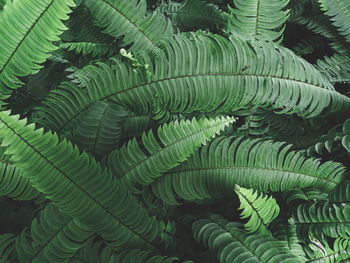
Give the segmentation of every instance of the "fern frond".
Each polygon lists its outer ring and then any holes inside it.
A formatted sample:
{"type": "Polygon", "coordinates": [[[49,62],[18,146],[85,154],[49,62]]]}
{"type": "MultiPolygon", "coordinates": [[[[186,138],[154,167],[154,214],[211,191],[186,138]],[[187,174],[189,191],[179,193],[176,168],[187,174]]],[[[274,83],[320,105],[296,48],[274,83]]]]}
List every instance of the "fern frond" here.
{"type": "Polygon", "coordinates": [[[348,26],[348,22],[350,19],[350,2],[346,1],[332,0],[318,0],[321,4],[321,8],[325,13],[327,15],[331,17],[332,23],[345,38],[347,42],[350,42],[350,30],[348,26]]]}
{"type": "Polygon", "coordinates": [[[91,106],[87,113],[86,112],[79,122],[73,134],[72,141],[77,144],[81,148],[92,154],[99,159],[105,155],[108,154],[118,146],[122,135],[122,123],[129,113],[125,108],[115,104],[100,101],[91,106]]]}
{"type": "Polygon", "coordinates": [[[173,24],[183,30],[202,29],[207,29],[226,28],[228,21],[228,14],[223,11],[219,9],[219,7],[209,2],[201,0],[186,0],[181,3],[176,3],[174,2],[167,4],[160,5],[157,9],[159,11],[166,14],[173,22],[173,24]]]}
{"type": "Polygon", "coordinates": [[[327,16],[322,13],[317,13],[313,15],[299,17],[293,21],[293,22],[303,26],[315,33],[320,35],[326,38],[331,42],[329,45],[334,51],[339,53],[343,55],[349,55],[350,44],[344,40],[346,39],[341,35],[337,33],[336,27],[331,24],[327,16]]]}
{"type": "Polygon", "coordinates": [[[303,246],[297,235],[296,226],[297,225],[290,224],[280,219],[276,219],[270,226],[273,237],[286,243],[287,246],[293,255],[297,256],[301,259],[306,261],[306,255],[303,249],[303,246]]]}
{"type": "Polygon", "coordinates": [[[331,58],[326,56],[323,60],[318,60],[317,62],[317,66],[321,72],[322,73],[328,78],[331,83],[349,83],[350,81],[350,58],[347,56],[342,55],[338,54],[334,54],[331,58]]]}
{"type": "Polygon", "coordinates": [[[132,112],[127,117],[123,123],[123,138],[134,137],[140,136],[141,134],[147,130],[151,129],[155,122],[150,115],[139,115],[132,112]]]}
{"type": "Polygon", "coordinates": [[[242,228],[242,225],[238,223],[228,221],[219,216],[212,216],[208,219],[203,219],[193,223],[192,227],[195,239],[202,242],[212,250],[217,251],[217,256],[220,262],[230,262],[235,263],[248,262],[285,263],[289,262],[298,263],[303,261],[291,253],[284,243],[272,237],[261,234],[252,234],[248,235],[242,228]]]}
{"type": "Polygon", "coordinates": [[[316,201],[322,201],[320,200],[327,201],[328,199],[328,194],[318,189],[311,187],[310,188],[300,189],[293,189],[285,191],[282,195],[283,197],[286,201],[289,206],[293,202],[297,203],[301,203],[301,200],[309,202],[316,201]]]}
{"type": "Polygon", "coordinates": [[[297,225],[298,236],[305,237],[311,236],[323,240],[327,237],[337,238],[339,237],[350,238],[350,208],[348,204],[336,203],[324,202],[320,202],[316,202],[312,204],[303,204],[298,206],[297,211],[293,215],[291,222],[297,225]]]}
{"type": "Polygon", "coordinates": [[[17,256],[15,248],[16,236],[13,234],[3,234],[1,235],[0,236],[0,262],[3,263],[9,263],[16,262],[17,258],[17,256]]]}
{"type": "Polygon", "coordinates": [[[44,119],[48,119],[49,124],[44,126],[56,131],[64,131],[75,124],[78,116],[96,102],[107,99],[112,99],[130,109],[135,109],[146,114],[152,112],[160,105],[173,113],[190,113],[195,111],[220,113],[233,111],[248,107],[252,108],[256,107],[267,108],[279,113],[296,114],[306,117],[314,117],[320,115],[326,107],[329,114],[350,108],[350,99],[335,91],[331,84],[323,78],[313,66],[297,56],[289,50],[270,43],[258,42],[252,42],[248,44],[237,38],[232,38],[228,40],[216,35],[205,36],[201,34],[192,34],[191,37],[177,36],[175,41],[165,44],[166,54],[156,57],[157,61],[153,63],[145,57],[145,64],[152,65],[147,70],[128,67],[118,61],[111,67],[101,63],[97,67],[88,65],[87,82],[87,94],[80,88],[63,88],[51,92],[41,107],[37,108],[44,119]]]}
{"type": "Polygon", "coordinates": [[[59,40],[58,35],[62,33],[66,28],[61,20],[67,20],[71,9],[75,4],[73,0],[18,0],[16,1],[8,1],[0,15],[0,45],[2,48],[0,54],[0,100],[3,100],[11,94],[11,90],[20,87],[23,83],[19,77],[37,73],[42,66],[41,64],[50,56],[48,53],[58,48],[51,42],[59,40]]]}
{"type": "Polygon", "coordinates": [[[203,144],[208,140],[217,135],[229,125],[234,122],[234,118],[218,118],[214,119],[204,119],[188,121],[172,122],[159,127],[156,135],[151,131],[142,135],[142,147],[138,144],[135,138],[122,148],[111,153],[108,159],[108,165],[113,174],[132,185],[138,184],[149,185],[162,175],[162,173],[178,165],[179,163],[184,161],[203,144]],[[146,154],[142,148],[146,150],[146,154]]]}
{"type": "Polygon", "coordinates": [[[338,184],[337,187],[330,193],[329,197],[329,201],[332,202],[350,203],[350,182],[349,180],[345,180],[338,184]]]}
{"type": "Polygon", "coordinates": [[[38,217],[33,220],[30,232],[30,239],[27,234],[27,229],[24,229],[21,234],[17,237],[16,246],[17,255],[21,262],[25,263],[28,262],[58,262],[67,262],[68,259],[72,258],[77,251],[84,245],[84,241],[88,239],[93,233],[80,228],[77,220],[71,218],[59,212],[57,208],[51,204],[48,204],[41,212],[38,217]]]}
{"type": "Polygon", "coordinates": [[[86,54],[91,54],[92,57],[100,57],[106,55],[110,55],[115,52],[112,48],[112,47],[106,44],[101,43],[81,42],[66,42],[60,44],[59,47],[65,49],[69,51],[73,51],[77,54],[88,55],[86,54]]]}
{"type": "Polygon", "coordinates": [[[322,164],[316,159],[304,157],[304,151],[291,151],[291,145],[279,142],[266,141],[259,139],[254,140],[242,138],[235,139],[229,138],[217,138],[208,145],[205,146],[191,158],[173,170],[167,172],[152,185],[153,192],[162,199],[170,204],[175,202],[175,194],[184,199],[189,200],[211,198],[219,198],[232,195],[233,188],[236,184],[243,187],[256,189],[263,192],[276,191],[284,191],[288,189],[299,188],[313,187],[328,191],[334,188],[344,178],[345,167],[338,163],[329,161],[322,164]]]}
{"type": "Polygon", "coordinates": [[[40,196],[40,192],[37,191],[37,189],[33,188],[28,178],[23,177],[23,173],[13,165],[3,153],[5,149],[0,149],[0,196],[8,196],[15,200],[35,200],[40,196]]]}
{"type": "Polygon", "coordinates": [[[89,10],[96,19],[96,24],[100,27],[105,28],[103,32],[116,38],[123,37],[122,45],[124,46],[131,45],[130,52],[138,52],[142,50],[158,50],[158,46],[161,40],[167,40],[171,39],[173,32],[171,23],[165,18],[163,14],[156,12],[150,14],[146,14],[147,4],[146,0],[86,0],[85,3],[89,10]]]}
{"type": "Polygon", "coordinates": [[[57,135],[49,132],[43,133],[42,129],[34,130],[33,124],[26,126],[26,120],[19,120],[19,116],[10,116],[8,112],[0,112],[0,119],[1,123],[0,136],[3,145],[8,146],[6,153],[10,155],[15,165],[22,170],[25,176],[29,178],[33,186],[45,194],[64,213],[78,220],[86,230],[95,231],[105,239],[112,242],[114,246],[121,246],[127,244],[132,247],[153,247],[161,242],[160,236],[161,230],[157,221],[149,217],[144,209],[140,208],[136,199],[127,192],[126,186],[122,184],[106,170],[102,170],[95,160],[85,153],[80,154],[78,149],[65,140],[59,142],[57,135]]]}
{"type": "Polygon", "coordinates": [[[251,189],[240,188],[237,184],[234,189],[240,200],[240,205],[239,209],[242,209],[241,216],[242,219],[249,218],[249,221],[245,225],[246,230],[247,228],[248,233],[252,233],[257,232],[263,234],[270,234],[270,232],[267,228],[270,223],[278,216],[280,210],[278,205],[276,201],[272,196],[268,197],[267,195],[260,193],[251,189]]]}
{"type": "Polygon", "coordinates": [[[290,14],[288,18],[288,22],[292,22],[296,19],[302,16],[303,14],[308,13],[308,14],[313,13],[314,9],[316,9],[318,10],[319,8],[316,1],[310,0],[301,0],[297,1],[291,0],[293,1],[289,1],[289,3],[286,8],[290,10],[290,14]]]}
{"type": "Polygon", "coordinates": [[[289,15],[289,11],[283,11],[290,0],[234,0],[234,8],[229,7],[231,13],[228,25],[228,31],[246,40],[251,39],[256,39],[276,41],[278,43],[282,42],[282,37],[285,27],[285,23],[287,20],[289,15]]]}

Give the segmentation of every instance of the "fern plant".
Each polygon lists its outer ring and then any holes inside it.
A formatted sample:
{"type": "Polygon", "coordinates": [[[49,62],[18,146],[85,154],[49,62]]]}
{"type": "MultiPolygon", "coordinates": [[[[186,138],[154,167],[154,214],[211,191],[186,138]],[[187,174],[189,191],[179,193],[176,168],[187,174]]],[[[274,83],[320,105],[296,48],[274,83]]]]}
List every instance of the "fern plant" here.
{"type": "Polygon", "coordinates": [[[350,6],[346,1],[320,0],[83,0],[0,0],[0,209],[0,262],[63,262],[78,263],[137,262],[141,263],[168,262],[256,262],[277,263],[320,262],[350,262],[350,187],[348,169],[350,165],[350,101],[348,89],[350,81],[350,28],[347,22],[350,15],[350,6]]]}

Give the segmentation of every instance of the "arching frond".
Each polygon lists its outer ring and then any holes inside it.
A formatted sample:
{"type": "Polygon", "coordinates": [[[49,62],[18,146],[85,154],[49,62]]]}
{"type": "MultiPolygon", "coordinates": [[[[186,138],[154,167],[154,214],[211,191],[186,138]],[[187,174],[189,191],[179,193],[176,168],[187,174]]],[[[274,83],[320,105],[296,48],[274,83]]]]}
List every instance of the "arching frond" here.
{"type": "Polygon", "coordinates": [[[336,238],[340,237],[349,238],[350,236],[350,208],[348,204],[337,203],[323,202],[316,202],[312,204],[303,204],[298,206],[297,211],[293,215],[291,222],[297,225],[297,229],[299,236],[304,237],[309,237],[307,236],[315,237],[321,240],[325,239],[325,237],[329,237],[336,238]]]}
{"type": "Polygon", "coordinates": [[[320,200],[327,201],[328,199],[328,194],[318,189],[310,187],[311,188],[297,189],[293,189],[283,192],[283,197],[286,201],[289,206],[292,203],[301,203],[301,200],[309,202],[316,201],[322,201],[320,200]]]}
{"type": "Polygon", "coordinates": [[[350,42],[350,30],[348,27],[348,22],[350,19],[350,2],[346,1],[332,0],[318,0],[321,4],[321,8],[325,13],[326,15],[330,16],[333,22],[332,24],[338,29],[339,33],[345,36],[347,42],[350,42]]]}
{"type": "Polygon", "coordinates": [[[328,78],[331,83],[349,83],[350,81],[350,58],[347,56],[338,54],[334,54],[331,58],[326,56],[323,60],[319,60],[317,61],[317,65],[321,72],[322,73],[328,78]]]}
{"type": "Polygon", "coordinates": [[[15,200],[32,200],[37,198],[40,196],[40,192],[37,191],[37,189],[33,188],[28,178],[23,177],[23,173],[13,165],[3,153],[5,150],[5,148],[0,148],[0,196],[8,196],[15,200]]]}
{"type": "Polygon", "coordinates": [[[105,239],[112,242],[114,246],[121,246],[127,244],[132,247],[153,247],[160,243],[161,230],[157,221],[147,215],[146,211],[139,206],[137,200],[127,192],[126,186],[122,184],[106,170],[102,170],[95,160],[85,153],[80,154],[78,148],[65,140],[59,142],[57,135],[49,132],[43,133],[42,129],[35,131],[33,125],[26,125],[26,120],[19,120],[19,116],[10,116],[8,112],[0,112],[0,119],[1,123],[0,136],[3,145],[8,146],[6,153],[11,155],[11,161],[24,172],[25,176],[29,178],[33,186],[45,194],[64,213],[74,218],[80,222],[81,226],[90,231],[95,231],[105,239]]]}
{"type": "Polygon", "coordinates": [[[320,12],[312,15],[307,15],[299,17],[292,22],[305,26],[308,29],[315,33],[320,35],[328,39],[331,43],[329,44],[332,49],[337,52],[343,55],[349,55],[350,44],[344,40],[346,39],[341,35],[337,33],[336,27],[331,24],[327,16],[320,12]]]}
{"type": "Polygon", "coordinates": [[[86,0],[85,3],[89,10],[95,18],[98,26],[105,28],[103,32],[108,34],[116,38],[123,37],[122,46],[132,45],[130,51],[134,52],[138,52],[142,50],[157,50],[161,40],[167,40],[171,38],[173,33],[171,23],[165,18],[163,14],[156,12],[150,14],[146,14],[147,4],[146,0],[86,0]]]}
{"type": "Polygon", "coordinates": [[[228,221],[219,216],[212,216],[208,219],[203,219],[195,222],[192,226],[195,239],[202,242],[212,250],[217,251],[217,256],[220,262],[230,262],[235,263],[248,262],[252,262],[256,263],[260,262],[273,263],[298,263],[304,262],[296,256],[292,254],[284,243],[272,237],[261,234],[252,234],[248,235],[242,228],[242,225],[238,223],[228,221]]]}
{"type": "Polygon", "coordinates": [[[329,201],[332,202],[350,203],[350,181],[348,180],[344,180],[330,193],[329,197],[329,201]]]}
{"type": "Polygon", "coordinates": [[[3,100],[11,94],[11,90],[20,87],[23,83],[18,77],[26,76],[30,74],[35,74],[42,67],[41,63],[45,62],[50,55],[48,53],[58,48],[51,42],[59,40],[58,35],[62,33],[66,28],[61,20],[68,20],[67,14],[71,12],[70,7],[76,6],[73,0],[18,0],[16,1],[8,1],[0,15],[0,45],[2,48],[0,54],[0,100],[3,100]]]}
{"type": "Polygon", "coordinates": [[[288,22],[292,22],[299,17],[301,17],[303,14],[313,12],[315,8],[319,9],[316,2],[312,0],[302,0],[294,1],[296,0],[291,0],[287,6],[287,10],[288,8],[290,10],[290,14],[288,18],[288,22]]]}
{"type": "Polygon", "coordinates": [[[293,255],[298,256],[301,260],[305,260],[306,262],[306,255],[303,249],[303,246],[299,239],[297,235],[296,226],[292,224],[289,224],[283,220],[279,219],[276,219],[270,226],[270,227],[273,237],[286,243],[286,245],[289,249],[293,255]]]}
{"type": "Polygon", "coordinates": [[[139,115],[135,113],[131,112],[128,116],[123,123],[123,138],[134,137],[140,136],[141,134],[147,130],[151,129],[155,122],[150,115],[139,115]]]}
{"type": "Polygon", "coordinates": [[[334,188],[343,178],[346,168],[339,163],[329,161],[322,164],[316,159],[304,157],[303,151],[294,151],[290,149],[291,145],[279,142],[266,141],[259,139],[254,140],[242,138],[235,139],[229,138],[217,138],[209,144],[205,146],[191,158],[173,170],[167,172],[151,186],[155,194],[168,203],[175,203],[176,195],[186,200],[213,198],[218,198],[232,195],[235,184],[244,187],[256,189],[263,192],[276,191],[284,191],[288,189],[299,188],[313,187],[328,191],[334,188]]]}
{"type": "MultiPolygon", "coordinates": [[[[114,99],[120,104],[143,113],[153,112],[160,104],[170,112],[190,113],[195,111],[223,113],[233,111],[248,107],[252,108],[257,107],[266,108],[281,113],[291,114],[295,113],[305,117],[314,117],[320,115],[327,107],[327,113],[338,112],[350,108],[350,99],[335,91],[329,82],[323,78],[313,66],[297,56],[289,50],[270,43],[258,42],[251,42],[247,43],[235,38],[228,40],[216,35],[205,36],[201,34],[192,34],[191,37],[177,36],[175,41],[165,44],[166,53],[156,58],[154,65],[146,70],[127,67],[118,61],[111,67],[101,63],[98,67],[90,66],[86,67],[87,94],[80,88],[65,87],[51,92],[39,110],[43,118],[48,120],[47,128],[58,131],[62,131],[74,125],[78,116],[96,102],[107,99],[114,99]]],[[[145,64],[154,64],[145,57],[145,64]]]]}
{"type": "Polygon", "coordinates": [[[112,172],[123,181],[133,185],[137,184],[148,185],[152,183],[166,171],[178,165],[179,163],[184,161],[203,144],[208,140],[217,135],[229,125],[234,122],[234,118],[219,118],[215,119],[204,119],[188,121],[172,122],[159,127],[156,135],[151,131],[142,135],[142,149],[135,139],[131,141],[119,150],[112,152],[109,156],[108,161],[108,165],[112,172]]]}
{"type": "Polygon", "coordinates": [[[17,255],[15,249],[16,236],[13,234],[4,234],[0,235],[0,263],[9,263],[16,262],[17,258],[17,255]]]}
{"type": "Polygon", "coordinates": [[[98,159],[109,153],[119,145],[122,133],[122,123],[129,113],[125,108],[115,104],[100,101],[91,106],[87,113],[81,118],[73,134],[72,141],[78,144],[80,148],[81,148],[92,154],[98,159]]]}
{"type": "Polygon", "coordinates": [[[93,233],[80,228],[78,221],[62,214],[56,207],[49,203],[41,212],[38,217],[34,219],[32,223],[29,238],[27,233],[27,229],[23,230],[21,234],[17,237],[16,246],[17,255],[21,262],[36,262],[40,263],[45,262],[66,262],[84,245],[84,241],[88,239],[93,233]]]}
{"type": "Polygon", "coordinates": [[[234,34],[236,34],[244,39],[253,39],[257,38],[263,40],[268,40],[275,41],[278,43],[282,41],[282,36],[285,26],[285,22],[287,21],[289,12],[284,10],[290,0],[234,0],[234,8],[229,7],[231,13],[228,25],[228,30],[234,34]]]}
{"type": "Polygon", "coordinates": [[[270,232],[267,228],[270,223],[278,216],[280,210],[278,205],[275,199],[271,196],[269,197],[266,195],[253,190],[254,189],[247,189],[240,187],[237,184],[235,187],[235,191],[238,196],[240,201],[240,205],[239,209],[242,209],[241,216],[242,219],[249,218],[249,221],[245,225],[248,233],[252,233],[257,232],[263,234],[270,234],[270,232]]]}
{"type": "Polygon", "coordinates": [[[226,29],[228,21],[228,14],[223,11],[217,6],[209,2],[201,0],[186,0],[181,3],[176,3],[174,2],[167,4],[160,5],[157,10],[169,16],[175,26],[183,30],[202,29],[216,29],[221,28],[226,29]]]}

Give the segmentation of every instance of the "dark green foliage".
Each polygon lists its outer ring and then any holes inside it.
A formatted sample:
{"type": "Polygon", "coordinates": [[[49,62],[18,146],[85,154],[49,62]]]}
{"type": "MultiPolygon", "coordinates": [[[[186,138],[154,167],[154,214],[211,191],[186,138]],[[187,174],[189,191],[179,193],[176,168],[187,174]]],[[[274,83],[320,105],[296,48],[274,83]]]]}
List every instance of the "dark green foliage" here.
{"type": "Polygon", "coordinates": [[[349,96],[350,70],[350,3],[338,0],[6,0],[0,1],[0,263],[32,262],[37,263],[104,263],[111,262],[132,263],[212,263],[217,262],[296,263],[303,262],[344,263],[350,261],[350,187],[348,170],[350,166],[350,100],[349,96]]]}

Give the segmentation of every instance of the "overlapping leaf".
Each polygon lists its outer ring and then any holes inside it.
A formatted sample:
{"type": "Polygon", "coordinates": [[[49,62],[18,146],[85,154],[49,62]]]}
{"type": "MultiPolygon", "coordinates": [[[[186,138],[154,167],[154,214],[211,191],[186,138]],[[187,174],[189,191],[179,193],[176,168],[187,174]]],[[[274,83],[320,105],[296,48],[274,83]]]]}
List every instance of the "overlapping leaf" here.
{"type": "Polygon", "coordinates": [[[209,144],[205,146],[191,158],[176,168],[168,172],[151,185],[155,194],[165,201],[171,204],[176,203],[176,196],[186,200],[202,199],[209,198],[219,198],[232,195],[233,189],[236,184],[243,187],[256,189],[263,192],[276,191],[284,191],[288,189],[299,188],[313,187],[325,190],[331,190],[341,181],[345,173],[345,167],[339,163],[329,161],[322,164],[316,159],[304,157],[303,152],[291,150],[291,145],[279,142],[275,142],[258,139],[253,140],[242,137],[237,139],[220,137],[214,140],[209,144]]]}
{"type": "Polygon", "coordinates": [[[238,196],[240,200],[240,205],[239,209],[242,209],[241,216],[242,219],[249,218],[249,221],[245,225],[248,233],[252,233],[257,232],[263,234],[271,234],[267,227],[278,215],[280,210],[278,205],[275,199],[271,196],[269,197],[266,195],[253,190],[254,189],[247,189],[240,187],[237,184],[235,187],[235,191],[238,196]]]}
{"type": "Polygon", "coordinates": [[[67,262],[68,259],[72,258],[77,251],[84,245],[84,243],[93,233],[80,228],[77,220],[64,215],[54,206],[52,204],[48,204],[36,219],[34,219],[31,226],[30,237],[28,237],[26,228],[17,238],[16,249],[20,262],[26,263],[27,262],[41,263],[46,262],[67,262]]]}
{"type": "Polygon", "coordinates": [[[285,23],[288,18],[288,11],[284,10],[290,0],[235,0],[233,1],[235,8],[229,8],[231,13],[228,25],[228,30],[244,39],[258,39],[275,41],[279,43],[282,41],[282,35],[285,28],[285,23]]]}
{"type": "Polygon", "coordinates": [[[241,224],[233,222],[229,222],[221,217],[217,216],[212,216],[208,219],[204,219],[197,221],[192,225],[194,236],[196,240],[202,242],[211,249],[215,251],[220,262],[230,262],[234,263],[249,262],[260,263],[264,262],[269,263],[298,263],[303,261],[291,253],[284,243],[272,237],[261,234],[252,234],[248,235],[242,228],[241,224]]]}
{"type": "Polygon", "coordinates": [[[164,44],[165,53],[155,57],[153,63],[150,57],[144,56],[144,65],[149,65],[148,69],[129,67],[117,61],[111,67],[101,63],[97,66],[89,66],[85,68],[87,94],[78,87],[63,87],[50,93],[42,106],[38,109],[42,118],[47,120],[46,127],[58,131],[69,130],[76,122],[78,116],[96,102],[108,99],[113,99],[127,107],[145,113],[153,112],[160,106],[170,112],[190,113],[195,111],[208,112],[216,111],[217,113],[233,111],[244,108],[261,107],[281,113],[292,114],[297,114],[304,117],[314,117],[320,115],[327,107],[328,113],[343,111],[350,107],[350,99],[335,91],[331,84],[311,65],[288,50],[270,43],[258,42],[244,42],[237,38],[226,39],[216,35],[191,34],[190,38],[183,35],[177,36],[175,41],[164,44]]]}
{"type": "Polygon", "coordinates": [[[121,246],[127,244],[132,247],[152,247],[159,244],[161,230],[157,221],[149,217],[144,209],[140,208],[137,200],[128,193],[125,186],[121,183],[107,171],[100,168],[96,161],[90,157],[86,153],[80,154],[78,148],[73,146],[65,140],[59,142],[57,135],[49,132],[43,133],[42,129],[35,131],[33,125],[27,125],[26,119],[19,120],[19,116],[10,116],[8,112],[0,112],[0,119],[1,123],[0,136],[2,140],[2,144],[8,146],[6,153],[11,155],[11,161],[24,172],[25,176],[29,178],[33,186],[45,194],[64,213],[78,220],[86,230],[98,232],[105,240],[114,241],[114,246],[121,246]]]}
{"type": "Polygon", "coordinates": [[[146,185],[150,184],[164,172],[176,166],[181,162],[185,161],[192,153],[208,140],[220,133],[225,127],[234,122],[234,118],[227,118],[205,119],[188,121],[173,122],[164,125],[159,128],[156,135],[151,131],[142,135],[142,148],[134,138],[126,145],[119,150],[114,151],[109,155],[108,164],[114,175],[118,176],[131,185],[140,184],[146,185]]]}
{"type": "Polygon", "coordinates": [[[161,40],[167,40],[171,38],[173,33],[170,21],[165,18],[163,14],[156,12],[149,14],[146,13],[147,5],[146,0],[87,0],[86,4],[89,10],[95,18],[98,26],[105,28],[104,32],[116,38],[123,37],[123,46],[132,45],[129,51],[138,52],[142,50],[157,50],[161,40]]]}
{"type": "Polygon", "coordinates": [[[70,7],[76,6],[73,0],[18,0],[16,1],[8,1],[0,15],[0,45],[2,48],[0,52],[0,99],[2,100],[8,97],[11,93],[11,89],[15,89],[19,87],[23,84],[19,77],[37,73],[42,66],[41,64],[50,56],[48,53],[58,48],[51,42],[59,40],[58,35],[62,33],[66,28],[61,20],[68,20],[67,14],[71,12],[70,7]]]}

